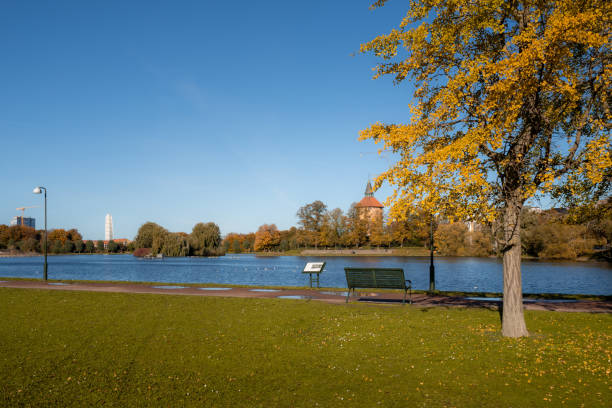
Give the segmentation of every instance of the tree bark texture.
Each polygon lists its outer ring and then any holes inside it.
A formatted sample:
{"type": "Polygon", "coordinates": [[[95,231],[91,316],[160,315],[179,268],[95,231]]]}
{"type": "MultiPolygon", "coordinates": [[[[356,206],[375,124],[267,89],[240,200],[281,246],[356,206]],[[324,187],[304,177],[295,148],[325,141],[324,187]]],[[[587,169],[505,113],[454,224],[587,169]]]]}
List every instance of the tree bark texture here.
{"type": "Polygon", "coordinates": [[[503,253],[503,302],[502,325],[502,335],[505,337],[523,337],[529,335],[524,319],[522,289],[521,266],[520,212],[521,210],[521,204],[519,200],[509,200],[505,209],[504,216],[504,229],[505,247],[503,253]]]}

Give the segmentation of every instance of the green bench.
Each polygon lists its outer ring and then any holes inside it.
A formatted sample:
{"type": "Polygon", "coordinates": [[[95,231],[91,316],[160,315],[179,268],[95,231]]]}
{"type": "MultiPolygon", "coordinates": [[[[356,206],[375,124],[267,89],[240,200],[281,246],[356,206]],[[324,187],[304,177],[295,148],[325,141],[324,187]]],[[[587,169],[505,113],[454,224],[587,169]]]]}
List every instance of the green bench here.
{"type": "Polygon", "coordinates": [[[406,293],[410,290],[410,304],[412,304],[411,293],[411,281],[405,279],[404,272],[402,268],[355,268],[345,267],[345,271],[348,289],[346,300],[347,304],[352,290],[354,294],[356,288],[365,289],[369,288],[392,289],[404,289],[403,305],[406,299],[406,293]]]}

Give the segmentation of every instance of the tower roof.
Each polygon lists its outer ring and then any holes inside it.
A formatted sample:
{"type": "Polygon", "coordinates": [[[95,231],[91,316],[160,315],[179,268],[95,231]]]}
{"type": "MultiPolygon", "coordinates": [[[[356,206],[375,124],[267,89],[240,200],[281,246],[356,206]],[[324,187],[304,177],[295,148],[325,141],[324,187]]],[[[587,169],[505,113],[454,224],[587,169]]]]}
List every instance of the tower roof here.
{"type": "Polygon", "coordinates": [[[365,196],[361,200],[355,207],[360,208],[374,207],[378,208],[382,208],[386,207],[379,202],[374,196],[374,191],[372,188],[372,184],[369,179],[366,187],[365,196]]]}
{"type": "Polygon", "coordinates": [[[371,196],[366,196],[358,203],[356,205],[357,208],[372,207],[380,208],[384,208],[384,207],[375,197],[371,196]]]}
{"type": "Polygon", "coordinates": [[[370,182],[368,179],[368,181],[365,192],[365,196],[368,197],[373,197],[373,190],[370,182]]]}
{"type": "Polygon", "coordinates": [[[368,180],[367,187],[366,185],[365,195],[363,199],[358,203],[356,205],[357,208],[366,208],[370,207],[381,208],[385,207],[373,196],[373,189],[370,181],[368,180]]]}

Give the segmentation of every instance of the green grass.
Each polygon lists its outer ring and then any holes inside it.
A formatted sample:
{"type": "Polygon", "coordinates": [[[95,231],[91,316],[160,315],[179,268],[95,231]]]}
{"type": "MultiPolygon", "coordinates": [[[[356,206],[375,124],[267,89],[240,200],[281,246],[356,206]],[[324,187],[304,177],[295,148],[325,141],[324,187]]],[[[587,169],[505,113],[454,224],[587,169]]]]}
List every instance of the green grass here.
{"type": "Polygon", "coordinates": [[[346,406],[367,407],[444,406],[606,406],[610,401],[611,315],[526,311],[526,319],[533,336],[522,340],[500,338],[499,313],[482,309],[419,308],[354,304],[334,305],[311,301],[227,298],[6,289],[0,289],[0,406],[149,406],[346,406]]]}

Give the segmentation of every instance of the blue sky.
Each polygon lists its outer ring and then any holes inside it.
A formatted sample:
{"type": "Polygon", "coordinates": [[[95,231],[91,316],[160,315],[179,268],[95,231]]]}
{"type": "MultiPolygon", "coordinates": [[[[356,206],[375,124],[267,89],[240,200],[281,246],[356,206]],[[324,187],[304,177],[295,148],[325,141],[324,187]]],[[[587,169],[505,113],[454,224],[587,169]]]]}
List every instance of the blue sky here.
{"type": "MultiPolygon", "coordinates": [[[[113,214],[116,237],[133,238],[142,222],[154,221],[173,231],[189,232],[196,222],[214,221],[224,233],[255,231],[262,223],[275,223],[281,230],[295,225],[297,208],[317,199],[346,211],[351,203],[361,199],[367,179],[388,168],[390,158],[378,157],[373,142],[357,142],[359,130],[376,121],[406,122],[412,90],[408,82],[395,87],[389,79],[372,81],[373,57],[357,54],[360,44],[396,26],[405,12],[402,2],[391,2],[385,9],[369,10],[370,0],[294,2],[280,1],[72,2],[3,1],[0,6],[0,139],[2,148],[0,190],[0,223],[8,224],[19,206],[42,205],[25,213],[37,219],[37,227],[43,227],[42,197],[30,193],[37,184],[48,187],[49,228],[78,228],[87,239],[103,239],[105,213],[113,214]]],[[[391,192],[384,187],[375,194],[381,201],[391,192]]]]}

